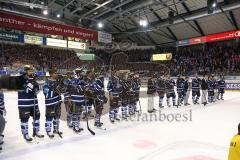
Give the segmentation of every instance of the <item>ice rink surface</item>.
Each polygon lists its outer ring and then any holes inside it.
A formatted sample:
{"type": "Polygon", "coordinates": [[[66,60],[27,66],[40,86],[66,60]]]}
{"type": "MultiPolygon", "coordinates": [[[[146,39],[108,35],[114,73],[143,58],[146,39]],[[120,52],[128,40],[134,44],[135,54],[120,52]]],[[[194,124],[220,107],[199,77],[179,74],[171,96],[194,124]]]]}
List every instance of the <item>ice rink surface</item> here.
{"type": "MultiPolygon", "coordinates": [[[[64,160],[68,159],[97,160],[184,160],[226,160],[228,156],[228,149],[232,136],[236,134],[237,130],[237,126],[240,121],[240,92],[226,92],[224,101],[220,101],[206,106],[200,105],[183,106],[179,108],[167,108],[161,109],[161,114],[190,114],[191,109],[192,121],[182,122],[155,121],[149,122],[138,121],[136,117],[133,121],[122,121],[112,124],[109,122],[107,114],[102,117],[106,130],[102,130],[98,129],[93,126],[94,121],[90,120],[90,127],[97,133],[93,137],[88,131],[85,123],[82,123],[84,130],[81,134],[76,134],[66,126],[66,122],[62,121],[60,127],[63,132],[63,140],[56,136],[54,139],[50,139],[46,136],[44,127],[45,115],[44,98],[42,92],[38,95],[41,113],[41,133],[45,134],[45,139],[37,139],[30,143],[25,142],[21,134],[20,127],[20,122],[18,118],[17,99],[17,94],[14,92],[7,92],[5,95],[6,100],[7,118],[7,125],[5,129],[5,136],[3,150],[0,154],[0,160],[64,160]]],[[[147,98],[141,98],[141,104],[143,113],[147,113],[147,98]]],[[[32,118],[29,123],[29,130],[32,134],[32,118]]],[[[158,109],[158,96],[155,99],[155,108],[158,109]]],[[[188,101],[191,102],[191,96],[188,101]]]]}

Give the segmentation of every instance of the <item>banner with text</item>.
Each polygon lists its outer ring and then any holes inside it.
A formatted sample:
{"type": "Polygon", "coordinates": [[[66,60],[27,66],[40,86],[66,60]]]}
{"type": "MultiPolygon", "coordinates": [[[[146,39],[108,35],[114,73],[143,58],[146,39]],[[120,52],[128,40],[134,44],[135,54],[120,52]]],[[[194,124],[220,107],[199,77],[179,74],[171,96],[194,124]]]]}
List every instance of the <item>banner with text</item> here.
{"type": "Polygon", "coordinates": [[[154,61],[167,61],[172,59],[172,53],[165,53],[163,54],[153,54],[151,60],[154,61]]]}
{"type": "Polygon", "coordinates": [[[33,44],[39,45],[43,45],[43,37],[37,36],[28,35],[24,35],[24,43],[33,44]]]}
{"type": "Polygon", "coordinates": [[[1,11],[0,14],[0,27],[4,27],[14,29],[22,30],[40,33],[47,34],[56,35],[60,35],[69,37],[73,37],[83,39],[98,41],[98,33],[97,31],[85,29],[68,25],[61,24],[52,22],[45,20],[34,18],[27,17],[1,11]]]}
{"type": "Polygon", "coordinates": [[[222,32],[224,33],[213,34],[201,37],[193,38],[185,40],[178,41],[176,45],[178,46],[182,46],[198,44],[211,42],[220,41],[228,40],[233,39],[240,38],[240,30],[234,30],[236,31],[222,32]]]}
{"type": "Polygon", "coordinates": [[[51,46],[60,47],[67,48],[67,41],[65,40],[55,39],[51,38],[47,38],[46,40],[46,44],[47,46],[51,46]]]}
{"type": "Polygon", "coordinates": [[[20,38],[21,40],[20,36],[22,35],[8,32],[0,32],[0,40],[6,41],[19,42],[20,42],[20,38]]]}
{"type": "Polygon", "coordinates": [[[73,41],[68,41],[68,48],[75,49],[77,49],[86,50],[86,43],[82,43],[73,41]]]}
{"type": "Polygon", "coordinates": [[[98,42],[108,43],[112,43],[112,34],[107,33],[103,32],[100,32],[99,30],[98,35],[98,42]]]}

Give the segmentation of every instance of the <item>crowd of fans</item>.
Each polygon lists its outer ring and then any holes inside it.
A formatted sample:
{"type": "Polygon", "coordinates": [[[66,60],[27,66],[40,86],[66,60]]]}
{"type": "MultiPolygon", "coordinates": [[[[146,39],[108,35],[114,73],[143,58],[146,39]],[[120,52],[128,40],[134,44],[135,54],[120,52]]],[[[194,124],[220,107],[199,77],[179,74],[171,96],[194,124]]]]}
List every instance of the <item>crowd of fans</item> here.
{"type": "Polygon", "coordinates": [[[1,46],[2,55],[0,59],[0,64],[3,66],[13,66],[15,62],[20,62],[23,64],[28,64],[32,65],[39,70],[43,71],[48,69],[49,68],[60,68],[62,69],[75,68],[83,63],[76,57],[76,53],[74,51],[63,49],[50,48],[44,47],[37,45],[29,45],[15,44],[11,44],[3,43],[1,46]]]}
{"type": "Polygon", "coordinates": [[[134,50],[126,51],[119,56],[119,52],[113,53],[108,53],[103,50],[96,51],[97,55],[98,55],[102,58],[107,57],[105,60],[110,62],[112,67],[118,65],[118,68],[126,69],[129,68],[135,68],[139,71],[144,70],[158,71],[164,68],[169,71],[173,75],[183,74],[184,75],[192,75],[196,73],[203,74],[223,74],[240,73],[240,65],[239,61],[235,61],[232,57],[239,54],[238,47],[236,41],[230,41],[228,42],[221,42],[211,43],[203,45],[187,46],[175,48],[159,48],[156,50],[148,49],[150,50],[134,50]],[[152,54],[166,53],[167,52],[173,53],[173,57],[171,61],[153,62],[161,64],[160,66],[150,65],[152,54]],[[113,60],[110,60],[112,56],[113,60]],[[138,67],[132,67],[136,65],[138,67]]]}
{"type": "MultiPolygon", "coordinates": [[[[188,46],[175,48],[162,48],[142,50],[114,51],[110,53],[104,50],[95,50],[94,52],[99,60],[100,58],[103,65],[113,67],[117,69],[124,69],[140,71],[152,71],[167,70],[173,75],[181,74],[186,75],[191,75],[195,73],[203,74],[206,73],[224,74],[236,73],[240,73],[240,63],[232,58],[233,57],[239,54],[238,47],[236,41],[230,41],[228,42],[219,42],[202,45],[188,46]],[[151,62],[152,54],[166,53],[167,52],[173,53],[173,57],[171,61],[151,62]]],[[[0,65],[5,66],[11,66],[18,61],[24,64],[31,64],[39,70],[46,70],[49,68],[71,69],[76,68],[87,62],[80,61],[75,52],[71,50],[63,49],[49,48],[37,45],[32,45],[14,44],[2,43],[1,50],[4,56],[0,56],[0,65]]]]}
{"type": "Polygon", "coordinates": [[[228,42],[221,43],[223,42],[219,42],[217,43],[210,43],[203,46],[203,45],[199,46],[181,47],[177,49],[176,54],[174,54],[173,62],[171,62],[168,65],[172,72],[177,73],[183,73],[191,75],[191,74],[196,73],[204,74],[205,73],[226,74],[235,73],[239,73],[240,66],[239,63],[232,59],[233,55],[237,55],[237,46],[235,42],[228,42]]]}

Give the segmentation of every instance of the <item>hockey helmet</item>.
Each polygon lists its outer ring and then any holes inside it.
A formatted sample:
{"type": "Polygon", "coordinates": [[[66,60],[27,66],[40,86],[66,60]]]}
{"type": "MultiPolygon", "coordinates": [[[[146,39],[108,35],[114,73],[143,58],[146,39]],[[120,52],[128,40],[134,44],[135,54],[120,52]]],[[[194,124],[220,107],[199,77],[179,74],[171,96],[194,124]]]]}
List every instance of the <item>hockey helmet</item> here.
{"type": "Polygon", "coordinates": [[[30,65],[24,65],[24,71],[33,71],[34,70],[32,66],[30,65]]]}
{"type": "Polygon", "coordinates": [[[76,68],[75,71],[75,73],[81,73],[83,70],[80,68],[76,68]]]}

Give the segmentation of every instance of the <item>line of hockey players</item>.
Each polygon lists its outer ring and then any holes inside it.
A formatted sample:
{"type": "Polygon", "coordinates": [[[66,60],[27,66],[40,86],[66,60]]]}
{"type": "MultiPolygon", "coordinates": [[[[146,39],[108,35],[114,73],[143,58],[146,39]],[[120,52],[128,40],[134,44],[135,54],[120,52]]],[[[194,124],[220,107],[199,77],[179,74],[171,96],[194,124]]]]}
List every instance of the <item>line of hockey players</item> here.
{"type": "MultiPolygon", "coordinates": [[[[64,104],[67,112],[67,124],[69,128],[78,133],[82,131],[83,129],[80,124],[81,116],[86,117],[91,115],[92,110],[92,106],[94,106],[95,112],[95,126],[100,128],[103,124],[100,120],[104,104],[109,100],[105,97],[104,86],[104,77],[99,73],[95,73],[91,70],[77,69],[73,71],[69,71],[65,77],[61,75],[57,74],[57,70],[53,69],[49,71],[50,78],[47,78],[43,86],[43,91],[45,98],[45,130],[48,137],[52,138],[56,135],[62,136],[60,128],[61,104],[64,104]]],[[[21,124],[21,131],[23,136],[26,141],[32,141],[33,139],[29,134],[29,118],[33,117],[33,137],[40,138],[45,137],[40,132],[40,113],[37,96],[40,90],[39,84],[38,84],[32,66],[24,66],[24,70],[21,72],[21,76],[15,77],[5,77],[0,80],[1,88],[12,89],[18,89],[18,103],[19,117],[21,124]],[[14,83],[16,87],[12,87],[14,83]]],[[[126,119],[129,115],[133,115],[138,112],[136,105],[139,100],[140,81],[138,75],[127,71],[122,71],[120,72],[112,72],[112,75],[109,80],[107,88],[109,92],[109,99],[110,103],[109,116],[111,122],[113,123],[117,120],[121,120],[117,116],[119,108],[121,108],[122,118],[126,119]]],[[[3,116],[5,114],[4,99],[2,91],[0,97],[0,112],[3,116]]]]}
{"type": "Polygon", "coordinates": [[[223,76],[220,76],[220,79],[216,79],[213,75],[204,75],[202,79],[197,76],[199,75],[195,75],[195,77],[193,77],[191,83],[188,76],[184,77],[180,75],[178,75],[178,77],[176,81],[172,78],[171,78],[169,74],[158,76],[154,74],[152,74],[148,80],[148,92],[147,90],[148,98],[148,112],[151,113],[155,111],[156,111],[153,104],[154,100],[154,95],[157,93],[159,97],[159,107],[163,109],[163,102],[164,96],[166,96],[167,106],[171,108],[170,99],[171,97],[172,99],[172,105],[177,107],[183,105],[191,105],[188,103],[189,95],[190,97],[190,92],[192,92],[192,100],[193,104],[199,104],[199,100],[202,95],[201,103],[205,106],[209,103],[217,102],[215,101],[218,100],[224,100],[223,98],[225,85],[225,81],[223,76]],[[176,91],[175,93],[175,88],[176,86],[176,91]],[[176,94],[177,91],[177,97],[176,94]]]}
{"type": "Polygon", "coordinates": [[[127,70],[124,70],[120,71],[113,71],[111,72],[111,76],[108,83],[107,89],[109,92],[109,99],[110,103],[109,116],[110,121],[113,123],[116,121],[120,121],[118,114],[118,113],[121,107],[121,118],[124,120],[131,116],[133,116],[137,113],[142,111],[138,109],[137,108],[137,104],[139,103],[140,108],[141,106],[139,100],[141,81],[140,83],[139,75],[135,73],[131,73],[131,72],[127,70]]]}
{"type": "MultiPolygon", "coordinates": [[[[60,129],[61,104],[64,104],[67,112],[67,123],[68,127],[73,129],[73,131],[78,133],[82,131],[83,129],[80,124],[81,116],[84,118],[91,115],[92,110],[92,106],[94,106],[95,113],[95,126],[100,128],[103,124],[100,120],[104,105],[108,100],[105,95],[104,86],[104,78],[100,72],[94,74],[93,70],[76,69],[73,71],[69,71],[65,77],[61,75],[57,74],[57,70],[53,69],[49,71],[50,77],[47,78],[43,86],[43,91],[45,98],[45,129],[48,137],[53,138],[56,134],[62,137],[62,133],[60,129]]],[[[189,77],[178,76],[176,83],[169,75],[158,76],[152,74],[148,81],[148,88],[147,92],[149,105],[148,106],[148,112],[151,113],[155,111],[153,103],[154,94],[158,93],[159,97],[159,107],[163,109],[163,100],[165,95],[166,97],[167,104],[170,108],[170,98],[172,98],[173,106],[189,105],[188,100],[191,90],[193,104],[200,104],[198,103],[202,89],[202,104],[207,105],[207,95],[208,97],[208,103],[214,102],[219,98],[223,99],[225,84],[223,77],[219,80],[217,80],[212,76],[205,76],[201,79],[196,75],[190,83],[189,77]],[[177,89],[178,98],[176,103],[175,85],[177,89]]],[[[142,111],[141,110],[141,105],[139,101],[139,95],[141,84],[140,79],[138,74],[127,71],[112,71],[108,82],[107,89],[109,92],[109,102],[110,106],[109,111],[109,118],[111,122],[120,121],[120,117],[125,120],[130,116],[142,111]],[[121,117],[118,113],[121,108],[121,117]],[[140,110],[136,108],[139,103],[140,110]]],[[[33,137],[43,138],[45,136],[40,133],[40,114],[37,96],[40,90],[39,84],[37,82],[32,66],[25,66],[24,70],[18,78],[13,80],[9,80],[10,85],[5,84],[6,88],[13,88],[13,82],[16,83],[18,94],[18,102],[19,116],[21,123],[21,129],[23,136],[26,141],[31,141],[33,140],[29,133],[29,126],[28,121],[31,116],[33,119],[33,137]]],[[[2,91],[0,94],[0,114],[5,115],[4,99],[2,91]]],[[[0,145],[2,142],[3,135],[0,135],[0,145]]]]}
{"type": "MultiPolygon", "coordinates": [[[[82,69],[77,69],[73,72],[68,72],[67,77],[57,74],[57,70],[53,69],[49,71],[50,76],[45,82],[43,86],[43,91],[45,98],[45,129],[47,134],[51,139],[56,134],[62,137],[62,133],[59,129],[60,127],[61,105],[63,101],[67,111],[67,122],[68,126],[78,133],[83,130],[80,125],[80,121],[81,115],[87,116],[90,114],[92,105],[93,105],[96,113],[95,120],[95,126],[101,127],[100,117],[102,113],[104,103],[108,102],[106,96],[105,98],[103,77],[99,74],[94,74],[92,70],[85,71],[82,69]]],[[[18,89],[18,104],[19,116],[21,123],[21,131],[25,140],[28,141],[32,141],[33,139],[29,134],[29,125],[28,121],[31,116],[33,119],[33,137],[42,138],[45,136],[40,133],[40,113],[37,96],[40,90],[39,84],[37,83],[33,68],[30,66],[24,66],[24,70],[21,72],[21,76],[15,77],[2,77],[0,83],[1,88],[12,89],[18,89]]],[[[5,112],[3,93],[1,91],[0,98],[0,114],[4,114],[5,112]]]]}

